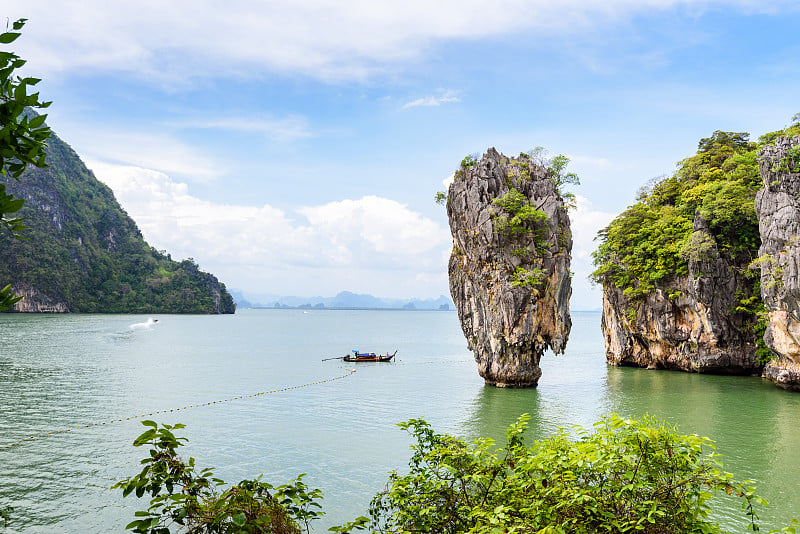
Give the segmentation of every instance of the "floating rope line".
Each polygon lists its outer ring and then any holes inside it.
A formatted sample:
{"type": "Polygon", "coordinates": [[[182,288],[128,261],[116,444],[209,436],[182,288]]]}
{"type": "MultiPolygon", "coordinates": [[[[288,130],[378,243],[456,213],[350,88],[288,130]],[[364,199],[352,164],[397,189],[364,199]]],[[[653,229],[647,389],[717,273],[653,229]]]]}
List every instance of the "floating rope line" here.
{"type": "MultiPolygon", "coordinates": [[[[417,361],[411,361],[402,359],[398,359],[390,365],[400,365],[404,366],[425,365],[447,364],[470,363],[474,364],[475,360],[471,358],[467,359],[447,359],[439,360],[417,361]]],[[[568,352],[561,354],[554,355],[556,358],[560,358],[573,356],[604,355],[606,352],[598,351],[594,352],[568,352]]]]}
{"type": "Polygon", "coordinates": [[[402,360],[395,361],[394,365],[404,366],[425,365],[447,364],[462,363],[474,363],[474,359],[458,359],[442,360],[420,361],[409,361],[400,359],[402,360]]]}
{"type": "Polygon", "coordinates": [[[133,420],[156,415],[176,412],[188,409],[214,405],[238,400],[287,391],[299,389],[343,379],[353,375],[357,371],[351,368],[346,374],[328,379],[315,381],[300,385],[286,387],[265,391],[197,404],[193,404],[171,409],[155,411],[123,418],[114,419],[82,425],[78,425],[74,427],[52,431],[45,432],[29,436],[14,442],[4,444],[0,444],[0,449],[6,449],[21,445],[27,442],[77,430],[133,420]]]}

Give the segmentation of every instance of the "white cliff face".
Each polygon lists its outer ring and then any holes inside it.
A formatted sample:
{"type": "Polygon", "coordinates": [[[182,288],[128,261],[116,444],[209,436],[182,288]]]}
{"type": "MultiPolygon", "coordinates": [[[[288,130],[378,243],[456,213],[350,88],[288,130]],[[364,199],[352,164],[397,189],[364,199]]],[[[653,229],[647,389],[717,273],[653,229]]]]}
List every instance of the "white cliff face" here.
{"type": "Polygon", "coordinates": [[[767,364],[763,375],[785,389],[800,390],[800,171],[800,157],[792,158],[792,150],[800,149],[800,136],[789,138],[778,138],[774,144],[763,147],[759,152],[759,167],[764,187],[756,195],[756,209],[762,243],[759,252],[759,264],[761,268],[761,291],[765,306],[769,314],[769,322],[764,339],[767,345],[775,354],[774,359],[767,364]]]}
{"type": "Polygon", "coordinates": [[[539,363],[542,354],[548,347],[558,354],[564,351],[571,326],[569,307],[571,288],[569,267],[572,239],[567,211],[547,171],[524,158],[507,158],[492,148],[477,162],[459,172],[449,189],[447,208],[454,245],[449,264],[450,289],[469,348],[473,351],[480,375],[490,384],[502,387],[523,387],[536,386],[541,375],[539,363]],[[518,193],[515,202],[496,203],[510,196],[518,193]]]}

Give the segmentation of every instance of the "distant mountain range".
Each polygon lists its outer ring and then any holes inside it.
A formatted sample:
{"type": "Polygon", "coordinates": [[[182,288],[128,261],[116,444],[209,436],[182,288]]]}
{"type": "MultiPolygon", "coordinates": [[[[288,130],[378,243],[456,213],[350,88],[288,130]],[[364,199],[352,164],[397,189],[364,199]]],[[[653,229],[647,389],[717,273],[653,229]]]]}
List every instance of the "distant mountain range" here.
{"type": "Polygon", "coordinates": [[[386,299],[367,294],[359,294],[344,290],[333,297],[308,297],[265,295],[245,295],[241,290],[229,290],[239,308],[343,308],[376,309],[445,310],[454,310],[454,305],[451,299],[443,295],[435,299],[386,299]]]}

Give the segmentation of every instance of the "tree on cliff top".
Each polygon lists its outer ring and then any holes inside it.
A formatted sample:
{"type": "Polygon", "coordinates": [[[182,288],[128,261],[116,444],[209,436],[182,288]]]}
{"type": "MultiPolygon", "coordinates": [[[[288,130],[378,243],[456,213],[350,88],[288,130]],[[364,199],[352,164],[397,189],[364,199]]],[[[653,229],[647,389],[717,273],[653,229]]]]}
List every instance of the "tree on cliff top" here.
{"type": "Polygon", "coordinates": [[[595,269],[591,276],[593,281],[623,290],[625,296],[633,300],[642,299],[657,289],[665,289],[674,278],[688,274],[688,259],[698,251],[691,248],[699,242],[692,239],[694,218],[699,216],[707,222],[721,254],[746,265],[756,258],[760,240],[753,201],[761,184],[756,156],[757,144],[749,141],[747,133],[715,131],[713,136],[700,140],[696,154],[681,161],[676,172],[640,192],[637,201],[597,234],[601,244],[593,254],[595,269]]]}
{"type": "MultiPolygon", "coordinates": [[[[565,172],[570,160],[567,156],[560,154],[551,157],[544,147],[538,146],[529,151],[520,154],[521,158],[527,159],[548,170],[550,179],[554,182],[558,194],[565,200],[568,210],[576,207],[574,194],[564,189],[565,185],[580,185],[580,180],[577,174],[573,172],[565,172]]],[[[479,153],[473,153],[465,157],[461,162],[459,167],[454,173],[453,178],[463,177],[465,170],[478,162],[479,153]]],[[[442,205],[446,205],[448,194],[444,191],[437,191],[434,196],[435,203],[442,205]]]]}
{"type": "MultiPolygon", "coordinates": [[[[0,170],[4,182],[11,176],[16,181],[29,164],[39,167],[45,167],[45,153],[46,141],[50,134],[50,130],[44,123],[46,115],[37,115],[26,113],[26,108],[47,108],[51,102],[40,102],[38,93],[28,94],[28,88],[37,84],[41,80],[34,78],[14,76],[14,71],[23,66],[27,62],[12,52],[0,50],[0,170]]],[[[24,205],[24,201],[6,193],[6,183],[0,183],[0,228],[4,229],[16,237],[20,237],[19,232],[27,228],[22,224],[23,218],[13,217],[24,205]]],[[[0,44],[10,44],[18,38],[27,19],[20,19],[12,24],[13,30],[0,34],[0,44]]],[[[10,284],[0,290],[0,311],[7,309],[20,299],[10,292],[10,284]]]]}

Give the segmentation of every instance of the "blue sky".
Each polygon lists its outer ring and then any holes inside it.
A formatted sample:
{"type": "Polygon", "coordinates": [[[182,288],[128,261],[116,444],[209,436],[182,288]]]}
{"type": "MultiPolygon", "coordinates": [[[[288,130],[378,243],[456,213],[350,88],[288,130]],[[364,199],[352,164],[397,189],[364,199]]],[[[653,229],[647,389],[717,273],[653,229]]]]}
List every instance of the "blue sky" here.
{"type": "Polygon", "coordinates": [[[785,126],[800,109],[800,5],[795,1],[632,0],[358,1],[337,0],[244,1],[31,2],[5,0],[4,16],[30,19],[13,48],[28,61],[25,74],[43,78],[38,90],[50,101],[49,124],[111,188],[152,245],[179,258],[191,257],[230,286],[251,295],[331,296],[343,289],[385,297],[436,297],[447,292],[446,262],[451,243],[444,210],[432,198],[465,155],[494,147],[510,156],[537,146],[569,156],[581,180],[578,209],[571,214],[575,239],[573,309],[599,308],[601,294],[586,281],[596,232],[633,201],[638,189],[653,178],[672,172],[679,160],[694,153],[699,140],[717,130],[746,131],[756,136],[785,126]]]}

